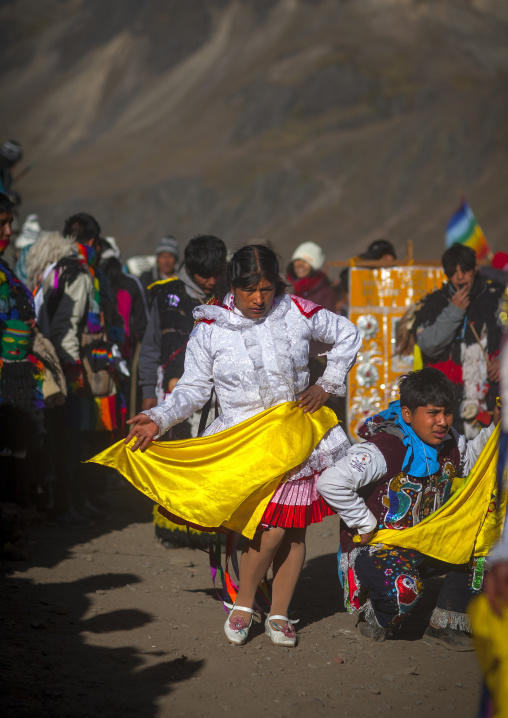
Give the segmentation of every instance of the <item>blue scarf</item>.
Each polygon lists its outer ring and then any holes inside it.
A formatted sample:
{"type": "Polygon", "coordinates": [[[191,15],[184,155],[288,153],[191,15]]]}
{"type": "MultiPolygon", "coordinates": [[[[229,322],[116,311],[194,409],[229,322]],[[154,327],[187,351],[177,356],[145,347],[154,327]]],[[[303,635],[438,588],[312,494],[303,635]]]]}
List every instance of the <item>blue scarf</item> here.
{"type": "Polygon", "coordinates": [[[401,411],[400,400],[398,400],[390,403],[388,409],[376,415],[386,421],[394,422],[397,428],[401,429],[404,435],[402,441],[407,450],[403,463],[402,470],[412,476],[422,478],[436,473],[439,469],[440,465],[437,457],[442,448],[443,443],[436,447],[431,446],[423,442],[415,433],[409,424],[406,423],[402,417],[401,411]]]}

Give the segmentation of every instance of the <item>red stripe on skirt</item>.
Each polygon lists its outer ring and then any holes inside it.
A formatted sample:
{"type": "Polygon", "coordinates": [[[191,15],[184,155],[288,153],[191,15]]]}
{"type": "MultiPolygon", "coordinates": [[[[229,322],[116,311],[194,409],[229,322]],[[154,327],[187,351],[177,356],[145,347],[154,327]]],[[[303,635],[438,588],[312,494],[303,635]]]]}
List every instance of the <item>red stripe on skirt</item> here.
{"type": "Polygon", "coordinates": [[[311,524],[321,522],[325,517],[336,514],[317,492],[316,487],[319,472],[315,472],[312,476],[306,477],[293,481],[287,481],[280,485],[272,497],[263,515],[261,522],[261,527],[303,528],[311,524]]]}

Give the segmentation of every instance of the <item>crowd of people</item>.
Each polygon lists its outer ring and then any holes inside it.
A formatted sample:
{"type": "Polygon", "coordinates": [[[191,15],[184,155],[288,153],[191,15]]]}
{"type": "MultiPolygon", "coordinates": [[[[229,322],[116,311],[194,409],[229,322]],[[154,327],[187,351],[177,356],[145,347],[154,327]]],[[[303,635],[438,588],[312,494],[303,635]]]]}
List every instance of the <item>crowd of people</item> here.
{"type": "MultiPolygon", "coordinates": [[[[351,446],[334,413],[361,345],[361,332],[347,319],[349,269],[333,284],[324,270],[325,256],[320,245],[310,240],[295,248],[285,273],[269,242],[252,242],[230,255],[224,242],[213,234],[194,237],[182,248],[171,234],[160,239],[153,259],[137,263],[139,277],[130,273],[114,238],[104,237],[96,218],[81,212],[62,221],[62,232],[42,230],[35,215],[28,216],[18,236],[14,271],[3,257],[12,237],[13,198],[0,192],[0,507],[0,540],[3,558],[24,558],[19,513],[31,511],[64,528],[84,527],[107,519],[106,486],[118,478],[111,465],[126,476],[124,453],[140,451],[126,478],[143,491],[143,472],[151,471],[152,449],[160,440],[179,444],[160,443],[157,456],[168,472],[152,479],[150,496],[161,504],[155,512],[156,534],[166,541],[184,525],[198,532],[244,533],[239,583],[224,629],[227,639],[238,646],[247,641],[259,586],[271,567],[271,605],[265,631],[275,645],[295,646],[298,638],[290,616],[290,604],[305,557],[305,528],[337,512],[341,516],[340,571],[348,610],[359,613],[358,632],[369,641],[391,639],[421,597],[426,576],[446,575],[424,638],[453,650],[472,650],[467,603],[484,589],[485,562],[456,563],[422,551],[376,543],[376,534],[387,529],[401,531],[415,527],[452,499],[455,478],[469,475],[500,420],[501,345],[507,322],[505,286],[481,272],[472,249],[457,243],[445,251],[441,260],[448,282],[410,309],[409,330],[423,367],[399,379],[400,399],[366,421],[359,431],[362,441],[351,446]],[[194,497],[192,511],[186,502],[190,485],[194,497]],[[199,482],[192,467],[199,453],[199,482]]],[[[506,534],[488,588],[495,606],[507,600],[506,534]]],[[[377,240],[360,257],[379,266],[397,260],[390,241],[377,240]]]]}

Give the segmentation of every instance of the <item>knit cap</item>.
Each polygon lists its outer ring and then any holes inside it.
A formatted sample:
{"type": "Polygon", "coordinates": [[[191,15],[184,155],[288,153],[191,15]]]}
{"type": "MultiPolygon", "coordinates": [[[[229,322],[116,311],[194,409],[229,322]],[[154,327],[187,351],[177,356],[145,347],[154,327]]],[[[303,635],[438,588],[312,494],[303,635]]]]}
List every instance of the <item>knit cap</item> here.
{"type": "Polygon", "coordinates": [[[306,262],[315,270],[321,269],[325,261],[325,256],[320,246],[314,242],[308,241],[310,242],[305,242],[299,245],[294,252],[291,258],[292,262],[299,259],[306,262]]]}
{"type": "Polygon", "coordinates": [[[41,227],[39,223],[37,214],[29,214],[22,226],[21,230],[14,243],[16,249],[20,250],[35,243],[39,237],[41,231],[41,227]]]}
{"type": "Polygon", "coordinates": [[[21,160],[23,156],[23,152],[20,143],[15,140],[6,140],[0,147],[0,156],[9,163],[9,167],[13,165],[21,160]]]}
{"type": "Polygon", "coordinates": [[[119,248],[114,237],[109,236],[104,238],[105,242],[109,245],[108,249],[104,250],[101,255],[101,261],[109,258],[115,258],[120,260],[121,256],[121,253],[119,248]]]}
{"type": "Polygon", "coordinates": [[[171,236],[166,236],[168,237],[163,237],[156,249],[154,254],[158,255],[163,252],[168,252],[172,254],[178,262],[179,256],[179,248],[178,243],[175,238],[171,236]]]}

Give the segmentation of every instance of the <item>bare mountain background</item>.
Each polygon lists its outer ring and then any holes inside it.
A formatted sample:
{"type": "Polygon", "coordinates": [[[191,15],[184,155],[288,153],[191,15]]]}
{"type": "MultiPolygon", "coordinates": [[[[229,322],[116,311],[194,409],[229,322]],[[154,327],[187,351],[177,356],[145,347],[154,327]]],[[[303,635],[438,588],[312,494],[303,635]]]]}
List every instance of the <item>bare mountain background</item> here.
{"type": "Polygon", "coordinates": [[[172,232],[182,243],[196,233],[217,233],[231,248],[255,237],[268,237],[287,260],[297,243],[310,239],[322,244],[329,259],[346,259],[377,238],[386,237],[404,256],[406,239],[414,239],[417,258],[438,258],[443,250],[443,231],[464,191],[494,251],[508,248],[508,2],[496,0],[0,0],[0,139],[19,139],[33,168],[16,186],[25,199],[20,216],[37,211],[44,229],[61,229],[66,215],[86,210],[98,218],[105,234],[115,235],[126,255],[151,252],[162,233],[172,232]]]}

